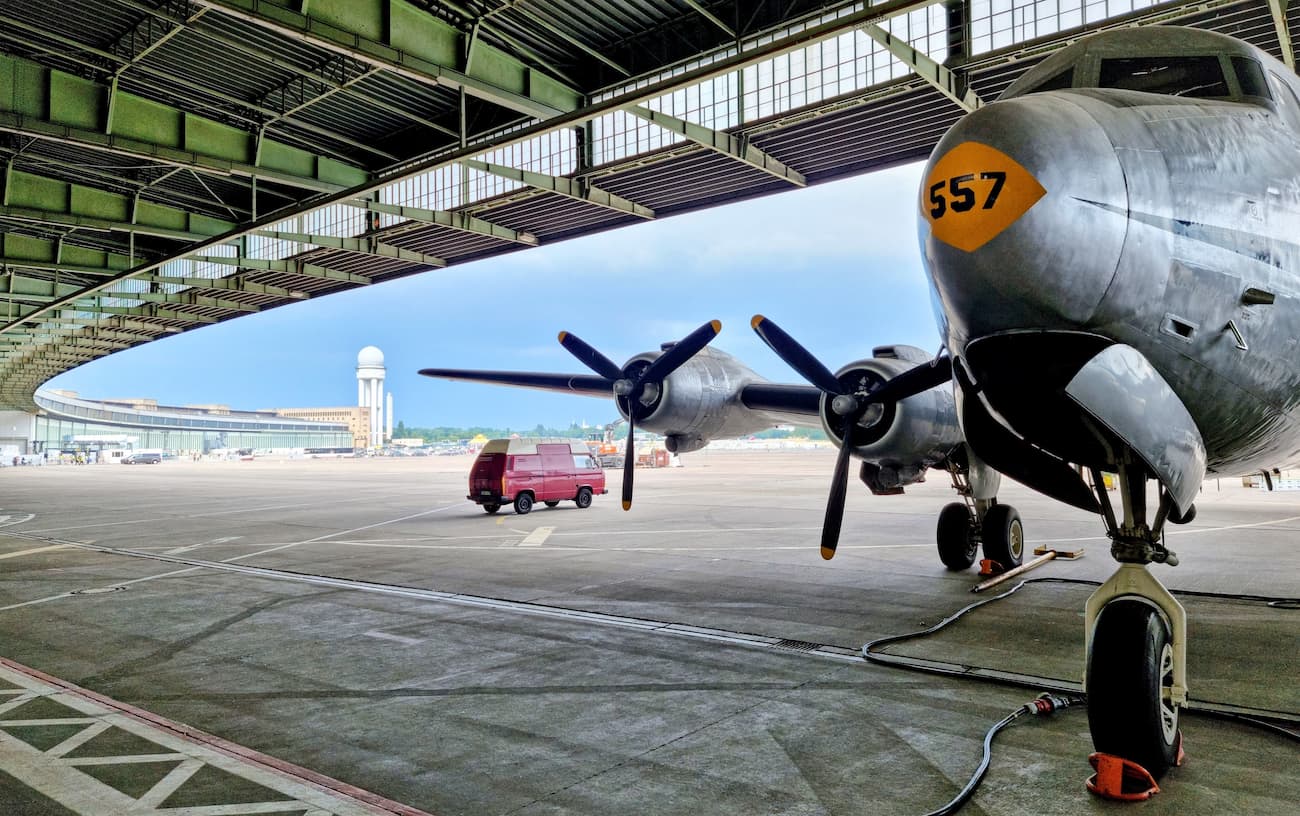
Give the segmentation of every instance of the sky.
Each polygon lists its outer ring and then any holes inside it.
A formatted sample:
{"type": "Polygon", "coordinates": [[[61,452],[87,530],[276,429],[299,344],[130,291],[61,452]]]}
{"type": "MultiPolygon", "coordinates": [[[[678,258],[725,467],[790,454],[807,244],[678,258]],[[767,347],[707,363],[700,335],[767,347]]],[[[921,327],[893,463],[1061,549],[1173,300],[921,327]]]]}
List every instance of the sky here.
{"type": "Polygon", "coordinates": [[[356,404],[356,354],[366,345],[378,346],[386,356],[386,389],[394,395],[394,424],[525,429],[611,422],[618,416],[612,400],[419,377],[420,368],[439,367],[590,373],[556,341],[559,330],[573,332],[618,363],[681,336],[713,318],[724,324],[713,345],[735,355],[759,374],[776,382],[803,382],[750,330],[750,316],[763,313],[800,341],[831,370],[869,355],[876,345],[907,343],[936,352],[940,346],[918,250],[916,193],[922,166],[912,165],[672,217],[343,292],[208,326],[111,355],[60,375],[44,386],[72,390],[89,399],[148,397],[167,405],[224,404],[236,409],[343,406],[356,404]]]}

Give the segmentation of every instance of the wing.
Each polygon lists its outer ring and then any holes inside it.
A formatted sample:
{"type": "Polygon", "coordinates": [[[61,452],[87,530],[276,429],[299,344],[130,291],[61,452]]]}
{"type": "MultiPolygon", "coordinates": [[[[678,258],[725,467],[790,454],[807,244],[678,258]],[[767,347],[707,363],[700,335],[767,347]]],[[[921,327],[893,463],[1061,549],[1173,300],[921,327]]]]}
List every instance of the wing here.
{"type": "Polygon", "coordinates": [[[419,374],[433,378],[504,385],[556,392],[608,397],[612,396],[614,382],[601,376],[577,374],[432,368],[420,369],[419,374]]]}

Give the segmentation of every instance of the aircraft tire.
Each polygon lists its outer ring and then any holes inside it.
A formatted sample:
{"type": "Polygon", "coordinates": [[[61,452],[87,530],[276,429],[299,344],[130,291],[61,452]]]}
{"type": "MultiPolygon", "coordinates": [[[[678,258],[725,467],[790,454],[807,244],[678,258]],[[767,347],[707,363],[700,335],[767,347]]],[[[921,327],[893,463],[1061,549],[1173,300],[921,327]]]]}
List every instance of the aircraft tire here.
{"type": "Polygon", "coordinates": [[[1107,604],[1099,615],[1090,644],[1086,674],[1087,711],[1093,743],[1097,751],[1114,754],[1138,763],[1157,779],[1178,762],[1179,749],[1178,724],[1179,710],[1164,698],[1163,692],[1172,682],[1173,651],[1168,628],[1156,609],[1141,601],[1120,599],[1107,604]]]}
{"type": "Polygon", "coordinates": [[[486,503],[482,505],[484,511],[488,514],[495,514],[499,510],[501,505],[497,503],[486,503]]]}
{"type": "Polygon", "coordinates": [[[940,559],[949,570],[958,571],[967,569],[974,563],[978,545],[971,522],[970,511],[964,503],[954,502],[944,507],[939,516],[936,532],[937,543],[940,559]]]}
{"type": "Polygon", "coordinates": [[[1021,565],[1023,559],[1024,545],[1023,526],[1018,512],[1012,507],[1008,505],[997,504],[989,508],[982,522],[982,531],[983,549],[985,557],[997,562],[1005,571],[1021,565]]]}
{"type": "Polygon", "coordinates": [[[525,493],[520,493],[515,498],[513,506],[517,514],[522,515],[528,514],[532,509],[534,502],[531,494],[525,493]]]}

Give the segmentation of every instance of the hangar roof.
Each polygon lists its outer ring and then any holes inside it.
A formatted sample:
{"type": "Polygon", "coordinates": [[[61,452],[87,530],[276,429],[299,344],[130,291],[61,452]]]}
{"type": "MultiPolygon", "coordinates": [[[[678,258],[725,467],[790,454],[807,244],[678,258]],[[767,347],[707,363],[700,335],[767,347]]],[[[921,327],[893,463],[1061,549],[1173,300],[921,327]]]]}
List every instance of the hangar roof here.
{"type": "Polygon", "coordinates": [[[996,97],[1027,68],[1083,34],[1106,27],[1175,22],[1234,34],[1293,64],[1291,41],[1300,12],[1266,0],[1202,0],[1198,2],[981,0],[856,2],[837,0],[106,0],[0,0],[0,407],[32,410],[34,389],[52,376],[107,354],[185,330],[309,298],[592,232],[860,173],[924,157],[961,113],[996,97]]]}

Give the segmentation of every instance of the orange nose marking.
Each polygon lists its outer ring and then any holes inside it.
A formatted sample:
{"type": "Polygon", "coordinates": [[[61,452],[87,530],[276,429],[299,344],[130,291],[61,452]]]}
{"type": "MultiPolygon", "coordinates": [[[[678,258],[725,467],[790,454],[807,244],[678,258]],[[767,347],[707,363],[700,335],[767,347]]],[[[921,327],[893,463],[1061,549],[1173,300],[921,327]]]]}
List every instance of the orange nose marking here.
{"type": "Polygon", "coordinates": [[[963,251],[972,252],[986,244],[1017,220],[1046,194],[1046,190],[1031,173],[1010,157],[994,148],[975,142],[963,142],[951,150],[933,165],[921,191],[920,205],[922,213],[929,223],[934,237],[963,251]]]}

